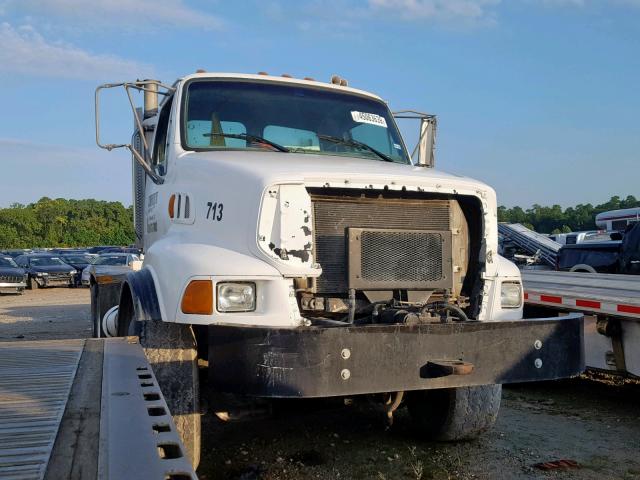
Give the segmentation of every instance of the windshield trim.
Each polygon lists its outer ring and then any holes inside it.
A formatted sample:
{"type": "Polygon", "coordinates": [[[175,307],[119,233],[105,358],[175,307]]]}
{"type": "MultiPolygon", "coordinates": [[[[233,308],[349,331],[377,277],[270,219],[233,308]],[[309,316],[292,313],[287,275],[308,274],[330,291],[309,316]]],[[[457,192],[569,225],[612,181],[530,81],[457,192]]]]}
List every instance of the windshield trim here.
{"type": "MultiPolygon", "coordinates": [[[[180,96],[179,115],[179,132],[181,148],[185,151],[190,152],[240,151],[244,151],[269,153],[273,153],[273,151],[257,148],[220,147],[212,148],[204,148],[192,147],[187,144],[186,139],[185,124],[184,120],[187,106],[187,94],[189,86],[193,83],[205,82],[209,83],[218,82],[228,83],[229,82],[248,83],[252,84],[287,85],[286,82],[277,82],[265,80],[249,78],[245,79],[241,78],[206,78],[192,78],[185,81],[181,88],[180,96]]],[[[364,94],[351,90],[342,92],[336,89],[313,85],[301,85],[295,84],[296,86],[318,91],[336,93],[347,96],[356,96],[374,102],[381,104],[389,111],[389,118],[398,133],[399,138],[406,158],[406,162],[393,161],[400,165],[413,165],[410,154],[392,111],[384,101],[377,97],[364,94]]],[[[367,159],[367,157],[360,155],[344,155],[353,158],[362,158],[367,159]]],[[[299,153],[292,149],[290,153],[299,153]]],[[[317,152],[305,152],[306,153],[315,154],[317,152]]],[[[343,152],[346,153],[358,153],[356,152],[343,152]]],[[[290,86],[294,86],[294,84],[288,84],[290,86]]]]}

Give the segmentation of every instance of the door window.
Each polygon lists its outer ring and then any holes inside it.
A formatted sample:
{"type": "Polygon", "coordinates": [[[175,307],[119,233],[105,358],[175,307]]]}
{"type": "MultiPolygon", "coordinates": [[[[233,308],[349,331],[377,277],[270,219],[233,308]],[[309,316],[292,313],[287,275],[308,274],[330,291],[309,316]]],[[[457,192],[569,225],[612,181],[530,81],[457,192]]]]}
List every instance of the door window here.
{"type": "Polygon", "coordinates": [[[167,166],[168,134],[169,122],[173,97],[171,97],[166,101],[161,110],[158,119],[154,141],[152,161],[152,165],[157,174],[161,176],[166,175],[167,166]]]}

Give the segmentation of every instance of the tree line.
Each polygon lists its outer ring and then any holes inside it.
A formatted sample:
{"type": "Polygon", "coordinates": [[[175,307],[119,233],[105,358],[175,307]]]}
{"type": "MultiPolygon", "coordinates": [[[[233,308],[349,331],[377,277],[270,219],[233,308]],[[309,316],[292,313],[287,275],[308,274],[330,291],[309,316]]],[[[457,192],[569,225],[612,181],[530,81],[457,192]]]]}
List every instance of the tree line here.
{"type": "Polygon", "coordinates": [[[535,204],[530,208],[525,210],[518,206],[510,208],[503,206],[498,207],[498,222],[520,223],[540,233],[567,233],[573,231],[596,230],[595,217],[598,213],[610,210],[640,207],[640,201],[631,195],[623,199],[618,196],[614,196],[608,201],[602,204],[594,206],[590,204],[581,204],[563,209],[559,204],[548,207],[535,204]]]}
{"type": "Polygon", "coordinates": [[[15,203],[6,208],[0,208],[0,249],[47,247],[74,247],[100,245],[128,245],[135,242],[135,234],[133,224],[133,206],[126,208],[119,202],[110,202],[91,199],[78,200],[57,198],[53,199],[44,197],[34,203],[26,205],[15,203]]]}

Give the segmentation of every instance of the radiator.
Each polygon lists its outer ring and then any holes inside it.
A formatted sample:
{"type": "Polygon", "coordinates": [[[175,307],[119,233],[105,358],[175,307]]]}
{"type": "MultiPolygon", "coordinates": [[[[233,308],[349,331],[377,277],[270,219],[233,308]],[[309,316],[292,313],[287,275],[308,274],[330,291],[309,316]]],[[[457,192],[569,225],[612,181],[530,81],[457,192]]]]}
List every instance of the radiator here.
{"type": "Polygon", "coordinates": [[[351,282],[353,288],[387,289],[404,288],[446,288],[452,281],[447,270],[451,268],[451,200],[369,199],[353,197],[336,197],[312,195],[316,260],[322,267],[323,273],[316,281],[316,292],[338,294],[346,293],[351,282]],[[349,258],[349,243],[360,243],[359,255],[353,252],[349,258]],[[349,270],[350,259],[360,266],[357,274],[353,262],[349,270]],[[360,275],[359,282],[354,276],[360,275]]]}

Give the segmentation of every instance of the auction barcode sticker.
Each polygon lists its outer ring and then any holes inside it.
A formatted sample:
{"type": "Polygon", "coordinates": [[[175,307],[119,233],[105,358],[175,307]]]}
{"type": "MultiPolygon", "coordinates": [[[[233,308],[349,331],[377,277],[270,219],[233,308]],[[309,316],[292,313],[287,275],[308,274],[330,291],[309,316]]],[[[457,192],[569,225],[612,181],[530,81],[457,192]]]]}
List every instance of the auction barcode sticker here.
{"type": "Polygon", "coordinates": [[[376,114],[356,111],[351,111],[351,115],[354,121],[360,123],[365,123],[379,126],[387,128],[387,124],[385,118],[376,114]]]}

